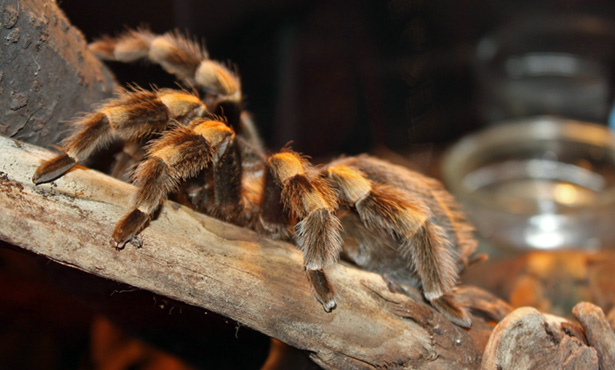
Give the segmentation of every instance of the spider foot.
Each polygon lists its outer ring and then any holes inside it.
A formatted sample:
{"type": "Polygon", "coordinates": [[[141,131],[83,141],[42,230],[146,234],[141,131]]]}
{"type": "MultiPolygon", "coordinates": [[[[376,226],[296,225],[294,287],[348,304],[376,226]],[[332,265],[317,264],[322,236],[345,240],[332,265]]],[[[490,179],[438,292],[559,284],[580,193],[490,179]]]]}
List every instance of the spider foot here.
{"type": "Polygon", "coordinates": [[[142,247],[143,245],[143,239],[137,236],[135,236],[131,238],[124,242],[118,242],[114,240],[110,241],[111,246],[118,251],[124,250],[123,249],[127,246],[125,245],[130,244],[133,246],[138,249],[142,247]]]}
{"type": "Polygon", "coordinates": [[[45,162],[39,166],[32,178],[33,183],[37,185],[43,183],[49,182],[55,180],[61,176],[69,170],[76,165],[76,161],[65,153],[45,162]]]}
{"type": "MultiPolygon", "coordinates": [[[[121,220],[115,227],[112,238],[113,238],[114,247],[119,250],[124,248],[127,243],[132,241],[135,237],[146,225],[149,220],[149,216],[137,209],[135,209],[121,220]]],[[[140,245],[138,241],[136,245],[140,245]]]]}
{"type": "Polygon", "coordinates": [[[313,291],[317,299],[322,305],[325,311],[326,312],[330,312],[335,309],[337,305],[334,293],[329,283],[323,270],[306,270],[307,276],[313,291]]]}
{"type": "Polygon", "coordinates": [[[470,328],[472,323],[470,315],[467,308],[462,306],[455,302],[453,293],[448,293],[436,298],[429,301],[435,308],[452,322],[458,326],[466,328],[470,328]]]}

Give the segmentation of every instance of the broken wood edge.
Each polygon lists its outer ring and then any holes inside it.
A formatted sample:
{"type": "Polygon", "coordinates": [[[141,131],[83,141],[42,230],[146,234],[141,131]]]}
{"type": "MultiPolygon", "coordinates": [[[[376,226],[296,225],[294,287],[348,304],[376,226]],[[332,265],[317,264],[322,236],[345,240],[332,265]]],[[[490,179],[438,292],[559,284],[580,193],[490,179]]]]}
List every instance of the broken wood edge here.
{"type": "Polygon", "coordinates": [[[588,302],[580,302],[573,308],[572,312],[575,317],[580,323],[588,343],[592,347],[596,349],[597,354],[602,369],[611,369],[615,368],[615,333],[608,321],[606,316],[600,307],[588,302]]]}
{"type": "Polygon", "coordinates": [[[481,369],[485,370],[508,369],[592,369],[611,368],[602,366],[599,349],[592,345],[585,342],[583,331],[579,325],[563,318],[548,314],[543,314],[531,307],[521,307],[512,312],[499,322],[491,334],[483,355],[481,369]]]}

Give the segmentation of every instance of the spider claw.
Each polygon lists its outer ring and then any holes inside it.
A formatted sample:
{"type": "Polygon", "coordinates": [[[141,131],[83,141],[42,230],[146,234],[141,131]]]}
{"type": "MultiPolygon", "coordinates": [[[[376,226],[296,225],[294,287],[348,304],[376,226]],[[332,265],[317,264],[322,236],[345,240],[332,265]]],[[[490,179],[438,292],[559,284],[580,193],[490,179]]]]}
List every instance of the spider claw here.
{"type": "Polygon", "coordinates": [[[137,209],[135,209],[124,217],[115,227],[112,237],[115,244],[115,248],[119,250],[124,248],[126,244],[132,239],[144,228],[149,220],[149,216],[137,209]]]}
{"type": "Polygon", "coordinates": [[[330,300],[327,302],[321,302],[325,311],[325,312],[329,313],[330,312],[334,309],[336,308],[337,304],[334,297],[330,300]]]}
{"type": "Polygon", "coordinates": [[[319,269],[320,270],[306,270],[308,280],[311,286],[315,296],[322,305],[324,309],[327,313],[335,309],[337,305],[334,293],[329,283],[323,270],[319,269]]]}
{"type": "Polygon", "coordinates": [[[37,185],[43,183],[49,182],[54,180],[58,178],[64,174],[76,165],[76,161],[65,153],[52,159],[44,162],[39,166],[32,178],[33,183],[37,185]]]}
{"type": "Polygon", "coordinates": [[[112,247],[117,250],[122,250],[125,248],[126,242],[116,241],[117,240],[112,240],[111,243],[112,247]]]}

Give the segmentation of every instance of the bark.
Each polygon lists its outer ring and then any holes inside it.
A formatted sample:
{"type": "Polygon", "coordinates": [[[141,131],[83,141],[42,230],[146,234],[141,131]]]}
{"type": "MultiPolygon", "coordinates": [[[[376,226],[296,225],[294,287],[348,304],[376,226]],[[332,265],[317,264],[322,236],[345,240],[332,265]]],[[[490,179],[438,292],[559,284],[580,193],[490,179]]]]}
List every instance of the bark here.
{"type": "Polygon", "coordinates": [[[582,337],[582,330],[570,330],[573,324],[561,318],[549,315],[542,315],[535,308],[523,307],[514,311],[498,324],[491,335],[483,356],[482,365],[482,370],[511,369],[521,370],[537,369],[552,370],[561,369],[591,369],[598,370],[600,365],[596,349],[588,346],[582,337]],[[580,337],[575,333],[581,333],[580,337]]]}
{"type": "Polygon", "coordinates": [[[88,51],[86,42],[82,34],[71,25],[54,1],[42,0],[0,0],[0,114],[3,118],[0,124],[0,134],[40,145],[47,146],[58,143],[66,132],[65,122],[75,116],[76,113],[90,110],[92,105],[112,95],[114,87],[113,79],[107,68],[88,51]]]}
{"type": "Polygon", "coordinates": [[[600,363],[601,369],[611,369],[615,368],[615,333],[611,328],[603,311],[597,306],[587,302],[581,302],[574,307],[573,312],[574,316],[580,323],[583,328],[587,342],[596,350],[600,363]]]}

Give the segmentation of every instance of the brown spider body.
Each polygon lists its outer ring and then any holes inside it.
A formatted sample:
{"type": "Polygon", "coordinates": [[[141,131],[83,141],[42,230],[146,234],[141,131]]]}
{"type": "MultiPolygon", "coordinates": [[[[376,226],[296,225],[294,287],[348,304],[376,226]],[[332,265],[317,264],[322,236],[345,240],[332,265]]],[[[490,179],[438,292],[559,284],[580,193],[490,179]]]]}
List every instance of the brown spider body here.
{"type": "Polygon", "coordinates": [[[209,59],[201,46],[176,34],[156,35],[142,30],[128,32],[116,39],[106,38],[93,44],[92,49],[105,58],[124,61],[148,58],[185,81],[202,89],[206,94],[203,100],[193,93],[175,90],[146,91],[141,89],[120,92],[119,97],[102,104],[96,111],[77,120],[75,132],[63,142],[63,154],[43,163],[32,177],[35,183],[53,181],[98,148],[118,138],[126,142],[125,152],[139,162],[131,178],[138,190],[132,210],[116,225],[113,235],[117,248],[121,248],[145,227],[163,199],[174,193],[197,210],[278,239],[293,240],[302,251],[308,279],[317,298],[328,312],[336,306],[335,297],[324,271],[342,256],[365,269],[387,275],[396,281],[422,288],[426,299],[456,324],[468,327],[471,322],[467,311],[455,303],[453,292],[460,271],[465,267],[476,246],[471,234],[472,230],[453,199],[436,180],[366,155],[338,159],[326,165],[312,166],[307,159],[289,149],[268,156],[262,148],[250,117],[242,110],[239,78],[224,66],[209,59]]]}

